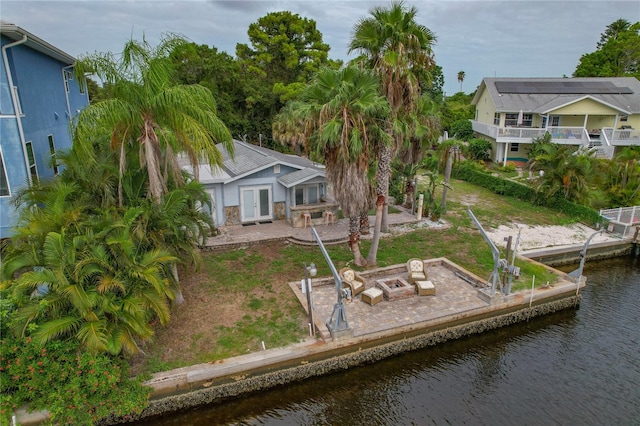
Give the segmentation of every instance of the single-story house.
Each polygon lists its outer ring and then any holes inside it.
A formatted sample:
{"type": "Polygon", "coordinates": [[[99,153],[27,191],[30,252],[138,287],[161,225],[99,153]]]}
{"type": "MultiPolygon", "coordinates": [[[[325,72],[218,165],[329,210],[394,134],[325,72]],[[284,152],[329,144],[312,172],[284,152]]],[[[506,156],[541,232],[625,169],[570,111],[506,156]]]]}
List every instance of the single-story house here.
{"type": "Polygon", "coordinates": [[[511,163],[527,162],[527,153],[532,140],[543,136],[549,131],[553,143],[580,146],[595,150],[601,158],[611,158],[619,150],[627,146],[640,146],[640,81],[632,77],[614,77],[610,78],[484,78],[471,102],[476,108],[472,126],[475,136],[492,141],[491,159],[504,165],[511,163]]]}
{"type": "Polygon", "coordinates": [[[234,154],[233,158],[221,143],[216,146],[222,154],[223,164],[221,168],[211,167],[207,164],[200,164],[199,169],[199,180],[211,196],[212,206],[211,215],[216,226],[244,225],[275,220],[287,220],[295,227],[302,227],[310,223],[319,224],[334,222],[337,218],[338,204],[329,198],[324,166],[301,156],[286,154],[244,142],[234,140],[234,154]]]}

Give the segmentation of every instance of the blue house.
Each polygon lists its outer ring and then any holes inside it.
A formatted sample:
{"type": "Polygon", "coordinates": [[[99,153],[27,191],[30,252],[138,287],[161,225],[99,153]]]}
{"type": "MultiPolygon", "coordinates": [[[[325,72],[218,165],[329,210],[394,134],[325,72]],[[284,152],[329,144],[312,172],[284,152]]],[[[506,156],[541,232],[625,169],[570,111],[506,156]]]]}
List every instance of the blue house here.
{"type": "MultiPolygon", "coordinates": [[[[234,145],[234,156],[230,155],[221,143],[217,145],[222,155],[223,163],[220,168],[212,168],[204,163],[199,166],[198,174],[199,180],[211,197],[212,207],[210,213],[216,226],[249,225],[277,220],[286,220],[294,227],[302,227],[309,224],[317,225],[335,223],[339,206],[331,197],[327,184],[324,166],[302,157],[283,153],[235,140],[234,145]]],[[[191,172],[190,166],[185,165],[185,169],[191,172]]]]}
{"type": "Polygon", "coordinates": [[[69,149],[72,144],[68,125],[74,116],[89,103],[84,84],[78,84],[73,68],[75,61],[73,57],[14,24],[0,21],[0,34],[2,65],[0,69],[0,238],[10,237],[18,216],[11,202],[17,191],[34,181],[50,179],[59,173],[59,167],[56,158],[56,151],[69,149]]]}

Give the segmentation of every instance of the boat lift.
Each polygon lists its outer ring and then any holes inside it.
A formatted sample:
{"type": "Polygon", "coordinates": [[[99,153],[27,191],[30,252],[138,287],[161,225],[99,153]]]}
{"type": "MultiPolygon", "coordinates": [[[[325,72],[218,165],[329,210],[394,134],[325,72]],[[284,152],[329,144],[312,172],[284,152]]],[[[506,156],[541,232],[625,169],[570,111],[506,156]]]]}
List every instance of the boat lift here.
{"type": "Polygon", "coordinates": [[[511,249],[512,236],[508,237],[507,246],[507,253],[505,259],[501,259],[499,251],[493,242],[489,237],[469,207],[468,206],[467,212],[471,219],[477,227],[487,243],[491,250],[494,262],[494,266],[487,283],[491,285],[490,296],[494,297],[497,288],[505,295],[509,295],[513,279],[520,277],[520,268],[514,265],[517,248],[520,241],[520,231],[518,234],[511,261],[509,265],[509,253],[511,249]]]}

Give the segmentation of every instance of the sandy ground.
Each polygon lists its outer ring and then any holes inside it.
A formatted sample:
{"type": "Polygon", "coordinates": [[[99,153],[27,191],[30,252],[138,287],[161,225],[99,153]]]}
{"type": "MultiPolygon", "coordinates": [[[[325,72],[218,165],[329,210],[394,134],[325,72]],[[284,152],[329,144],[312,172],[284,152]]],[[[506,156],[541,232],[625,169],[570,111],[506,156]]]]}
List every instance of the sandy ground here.
{"type": "MultiPolygon", "coordinates": [[[[496,229],[486,230],[487,233],[497,247],[506,247],[506,239],[512,235],[512,246],[513,248],[520,232],[520,240],[518,246],[518,252],[553,247],[572,245],[583,245],[597,230],[593,229],[581,224],[577,224],[568,226],[531,226],[524,224],[515,223],[508,226],[501,225],[496,229]]],[[[593,237],[590,243],[596,243],[612,241],[620,241],[620,236],[613,236],[604,232],[593,237]]]]}

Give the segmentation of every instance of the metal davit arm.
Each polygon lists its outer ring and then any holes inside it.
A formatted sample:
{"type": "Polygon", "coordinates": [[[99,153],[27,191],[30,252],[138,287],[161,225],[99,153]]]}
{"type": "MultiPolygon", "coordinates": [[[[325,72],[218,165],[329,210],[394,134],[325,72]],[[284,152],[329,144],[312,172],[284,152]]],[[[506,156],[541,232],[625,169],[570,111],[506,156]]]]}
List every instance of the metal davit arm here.
{"type": "Polygon", "coordinates": [[[337,296],[337,301],[333,309],[331,316],[327,321],[326,324],[334,338],[336,337],[336,333],[349,330],[349,326],[346,314],[345,308],[342,302],[342,296],[341,292],[342,288],[342,281],[339,275],[314,226],[312,226],[311,229],[312,234],[317,242],[326,261],[329,266],[334,277],[337,296]]]}
{"type": "Polygon", "coordinates": [[[490,278],[492,283],[491,295],[494,295],[495,293],[497,282],[500,281],[498,269],[500,264],[500,254],[494,243],[493,243],[484,230],[482,226],[468,206],[467,212],[470,217],[481,233],[483,237],[490,247],[492,254],[494,262],[494,267],[490,278]]]}

